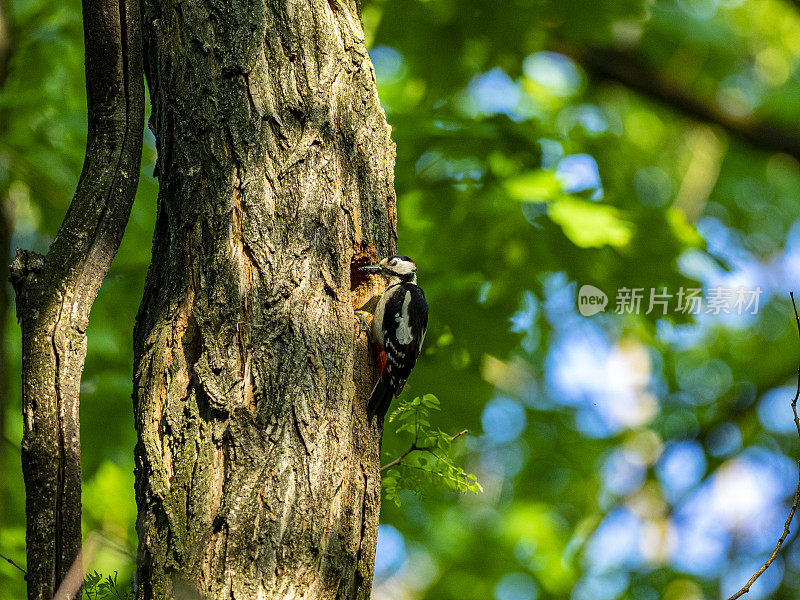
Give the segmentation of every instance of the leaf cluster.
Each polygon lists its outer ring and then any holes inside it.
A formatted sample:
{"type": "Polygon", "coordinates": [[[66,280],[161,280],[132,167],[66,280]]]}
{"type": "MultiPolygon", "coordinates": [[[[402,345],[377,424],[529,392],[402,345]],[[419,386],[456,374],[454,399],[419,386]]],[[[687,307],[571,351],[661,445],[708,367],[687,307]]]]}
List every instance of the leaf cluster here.
{"type": "Polygon", "coordinates": [[[104,600],[108,599],[119,600],[133,600],[135,596],[132,583],[122,587],[117,581],[117,572],[115,571],[113,575],[108,575],[104,577],[95,570],[91,573],[86,574],[83,585],[83,597],[88,600],[104,600]]]}
{"type": "Polygon", "coordinates": [[[382,488],[387,499],[400,506],[401,502],[399,493],[403,488],[420,494],[426,485],[452,492],[470,492],[477,494],[484,490],[474,475],[468,473],[454,462],[453,442],[462,434],[451,435],[431,423],[431,412],[440,410],[440,401],[432,394],[427,394],[410,400],[402,400],[389,417],[389,422],[398,425],[394,433],[411,437],[412,441],[407,451],[384,468],[386,472],[382,480],[382,488]]]}

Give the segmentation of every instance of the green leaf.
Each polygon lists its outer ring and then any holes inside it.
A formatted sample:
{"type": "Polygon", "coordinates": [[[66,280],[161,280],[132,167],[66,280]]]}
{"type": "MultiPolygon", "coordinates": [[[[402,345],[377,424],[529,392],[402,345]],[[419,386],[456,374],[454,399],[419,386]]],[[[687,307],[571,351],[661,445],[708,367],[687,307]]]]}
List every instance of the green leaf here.
{"type": "Polygon", "coordinates": [[[510,197],[515,200],[525,202],[545,202],[561,194],[562,190],[561,182],[556,177],[554,171],[539,170],[528,172],[518,176],[507,179],[505,183],[506,190],[510,197]]]}
{"type": "Polygon", "coordinates": [[[437,397],[432,394],[425,394],[422,398],[422,404],[431,409],[440,410],[440,402],[437,397]]]}
{"type": "Polygon", "coordinates": [[[551,220],[560,226],[567,237],[576,245],[582,248],[607,246],[624,247],[629,243],[633,235],[633,224],[623,219],[620,211],[614,207],[583,200],[573,196],[565,195],[560,197],[549,205],[548,214],[551,220]]]}
{"type": "Polygon", "coordinates": [[[416,429],[414,425],[410,423],[406,423],[402,425],[394,432],[397,434],[399,434],[403,432],[408,432],[412,434],[416,433],[416,429]]]}
{"type": "Polygon", "coordinates": [[[416,411],[410,410],[400,413],[399,420],[403,421],[405,420],[409,420],[415,417],[416,415],[416,411]]]}

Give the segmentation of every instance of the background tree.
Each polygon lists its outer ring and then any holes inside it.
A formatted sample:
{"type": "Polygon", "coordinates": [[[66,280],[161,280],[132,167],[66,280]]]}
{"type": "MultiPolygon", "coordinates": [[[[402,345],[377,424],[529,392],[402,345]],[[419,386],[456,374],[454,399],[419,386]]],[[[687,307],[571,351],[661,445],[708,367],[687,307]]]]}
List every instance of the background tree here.
{"type": "Polygon", "coordinates": [[[88,128],[85,159],[77,190],[57,235],[46,255],[19,249],[9,272],[16,292],[17,315],[22,331],[22,390],[24,425],[21,452],[25,482],[27,530],[26,535],[28,599],[71,598],[79,589],[83,576],[81,560],[81,473],[79,407],[79,390],[86,352],[86,332],[90,309],[121,240],[136,192],[141,155],[144,102],[138,3],[87,0],[82,10],[85,29],[88,128]]]}
{"type": "MultiPolygon", "coordinates": [[[[453,444],[486,489],[477,499],[422,489],[423,496],[400,491],[401,506],[383,502],[376,567],[374,598],[668,598],[715,598],[730,593],[753,573],[780,533],[796,480],[797,443],[788,405],[794,382],[796,338],[785,292],[797,278],[798,169],[789,141],[797,135],[798,8],[787,0],[703,2],[512,2],[387,0],[362,3],[365,38],[397,149],[396,180],[400,250],[416,259],[432,311],[425,353],[414,373],[406,398],[433,392],[443,401],[439,424],[451,434],[471,429],[453,444]],[[762,285],[758,315],[610,315],[580,318],[574,304],[577,286],[589,282],[608,292],[613,310],[618,287],[661,288],[762,285]],[[613,72],[606,57],[638,66],[613,72]],[[762,133],[776,131],[789,143],[771,144],[762,133]]],[[[0,140],[0,192],[16,215],[12,245],[44,250],[58,226],[80,171],[84,135],[79,7],[75,4],[16,0],[8,9],[16,46],[0,104],[0,121],[7,129],[0,140]]],[[[154,145],[147,137],[141,185],[123,245],[95,304],[83,385],[84,528],[102,533],[105,541],[88,566],[128,581],[134,567],[134,526],[130,331],[142,290],[155,217],[154,145]]],[[[9,408],[7,412],[0,553],[24,556],[19,465],[19,333],[8,325],[9,408]]],[[[780,558],[747,597],[796,598],[799,547],[792,533],[780,558]]],[[[386,429],[382,461],[384,465],[408,449],[408,437],[386,429]]],[[[0,565],[1,593],[20,598],[23,585],[13,567],[0,565]]]]}

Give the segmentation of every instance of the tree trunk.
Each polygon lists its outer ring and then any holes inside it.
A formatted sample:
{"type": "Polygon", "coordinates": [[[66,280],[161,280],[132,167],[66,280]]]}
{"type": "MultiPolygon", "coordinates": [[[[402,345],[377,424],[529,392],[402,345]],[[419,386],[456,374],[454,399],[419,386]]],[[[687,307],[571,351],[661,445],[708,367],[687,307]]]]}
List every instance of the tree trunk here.
{"type": "Polygon", "coordinates": [[[17,315],[22,327],[22,383],[23,417],[22,463],[26,490],[26,534],[28,599],[70,598],[79,591],[83,577],[80,558],[81,538],[81,481],[79,407],[80,380],[86,353],[86,332],[90,309],[121,241],[137,187],[142,145],[144,101],[138,1],[128,0],[85,0],[83,6],[86,59],[88,130],[85,160],[77,190],[57,235],[45,257],[20,249],[10,271],[16,292],[17,315]]]}
{"type": "Polygon", "coordinates": [[[369,598],[380,504],[379,453],[380,429],[366,420],[366,404],[374,374],[366,337],[357,337],[353,309],[375,292],[354,268],[393,250],[396,242],[393,179],[394,146],[376,94],[374,72],[367,56],[357,2],[350,0],[251,0],[245,1],[149,0],[145,2],[145,64],[153,107],[151,125],[156,137],[160,186],[152,262],[135,331],[134,398],[137,433],[136,491],[139,514],[138,598],[312,599],[369,598]]]}

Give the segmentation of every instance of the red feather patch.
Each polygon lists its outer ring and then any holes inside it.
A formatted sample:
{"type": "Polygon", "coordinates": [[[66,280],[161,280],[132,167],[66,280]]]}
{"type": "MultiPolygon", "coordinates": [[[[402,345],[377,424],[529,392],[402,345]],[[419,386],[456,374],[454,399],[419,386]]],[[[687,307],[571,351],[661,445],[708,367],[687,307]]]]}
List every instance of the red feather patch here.
{"type": "Polygon", "coordinates": [[[380,372],[380,378],[383,379],[384,370],[387,362],[385,350],[382,348],[380,348],[378,354],[378,361],[380,372]]]}

